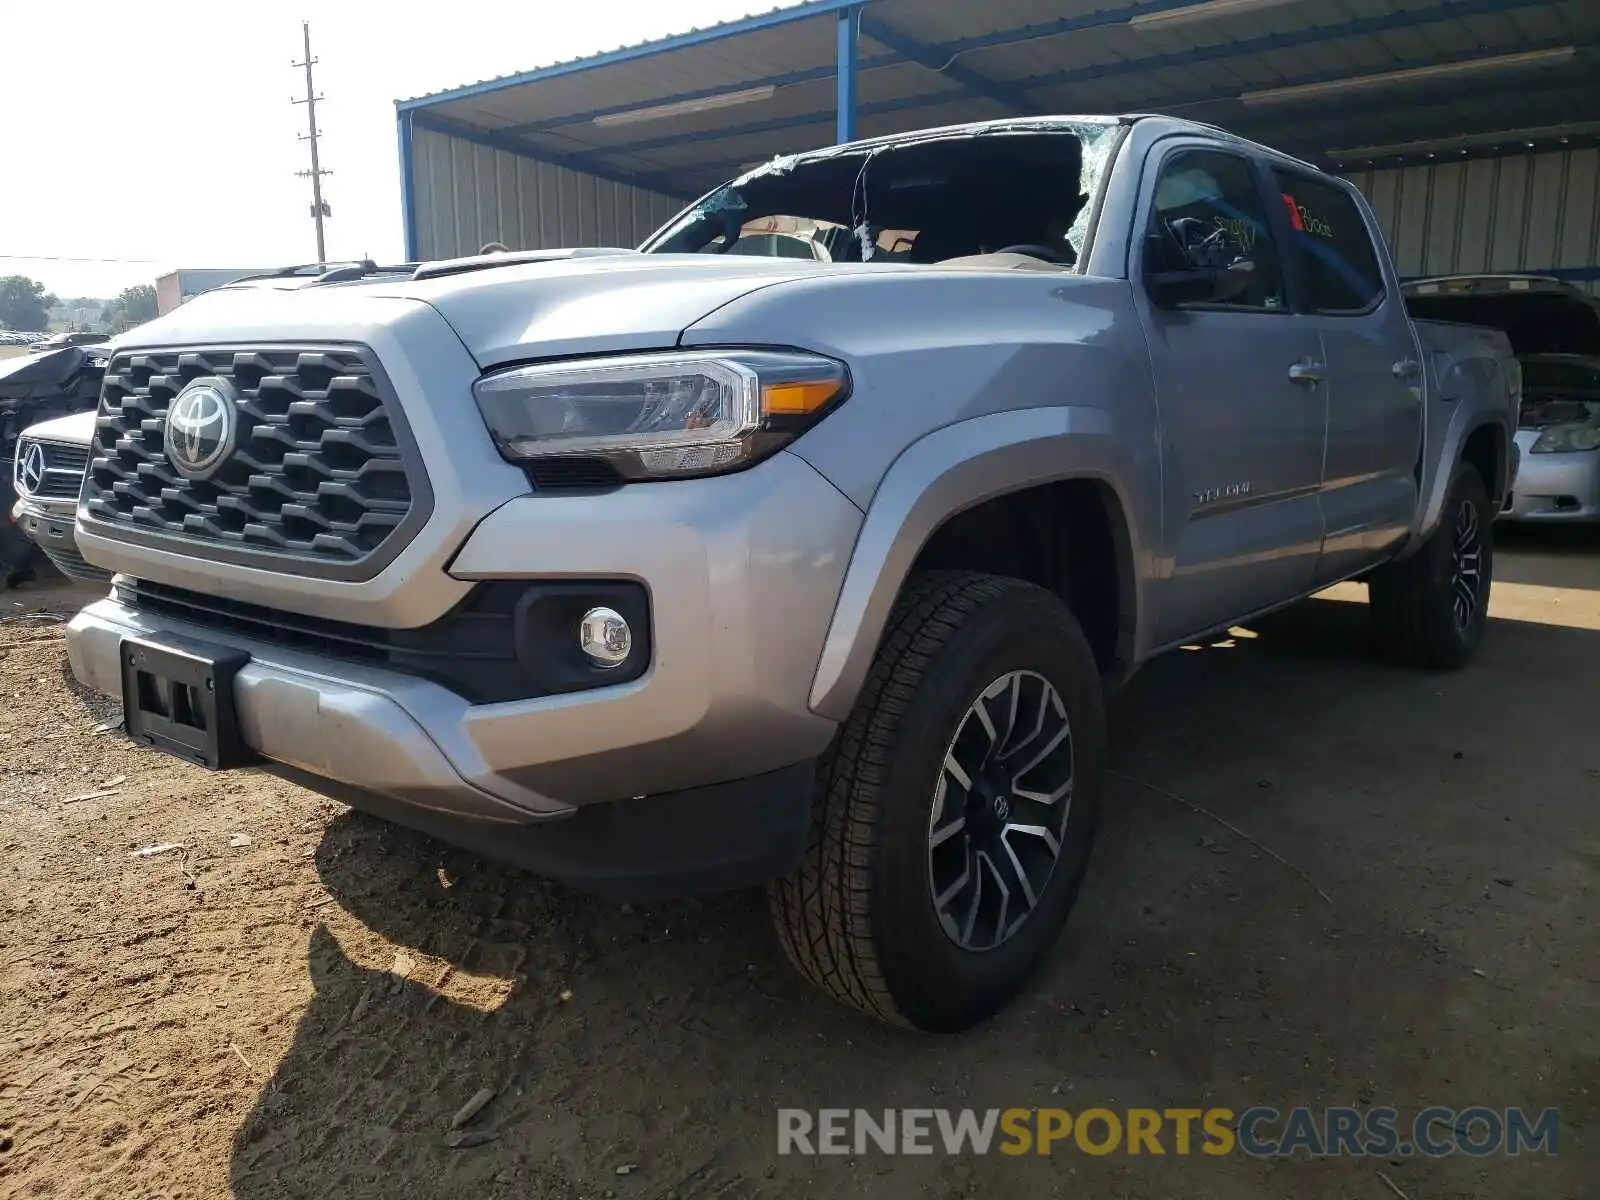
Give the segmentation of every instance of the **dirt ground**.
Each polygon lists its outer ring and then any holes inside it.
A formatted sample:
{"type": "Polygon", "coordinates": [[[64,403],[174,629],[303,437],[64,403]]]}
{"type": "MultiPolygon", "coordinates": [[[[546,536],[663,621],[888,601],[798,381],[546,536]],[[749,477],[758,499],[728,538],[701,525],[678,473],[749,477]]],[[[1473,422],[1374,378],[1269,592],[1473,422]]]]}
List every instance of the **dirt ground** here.
{"type": "Polygon", "coordinates": [[[1112,705],[1113,779],[1096,860],[1061,944],[1038,984],[1000,1019],[966,1037],[938,1040],[883,1031],[808,992],[776,951],[758,893],[635,909],[596,902],[395,829],[256,773],[213,776],[132,747],[67,678],[57,614],[71,612],[83,591],[32,588],[0,596],[0,1192],[5,1197],[562,1197],[1044,1196],[1418,1200],[1600,1196],[1600,818],[1600,538],[1519,537],[1502,555],[1488,644],[1470,671],[1445,677],[1384,668],[1367,654],[1362,589],[1349,587],[1216,643],[1154,663],[1112,705]],[[1387,1105],[1409,1114],[1429,1104],[1560,1109],[1558,1157],[1254,1161],[1243,1157],[795,1158],[775,1152],[779,1107],[1387,1105]],[[498,1094],[468,1128],[494,1139],[450,1148],[450,1118],[482,1086],[498,1094]],[[1304,872],[1305,878],[1214,822],[1135,779],[1201,804],[1304,872]]]}

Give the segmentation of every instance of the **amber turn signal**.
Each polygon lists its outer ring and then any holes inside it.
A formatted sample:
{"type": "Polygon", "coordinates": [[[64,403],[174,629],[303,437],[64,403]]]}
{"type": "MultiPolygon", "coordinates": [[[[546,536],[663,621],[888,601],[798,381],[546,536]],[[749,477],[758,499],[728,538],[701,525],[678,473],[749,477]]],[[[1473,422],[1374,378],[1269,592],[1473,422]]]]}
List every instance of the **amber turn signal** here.
{"type": "Polygon", "coordinates": [[[810,381],[777,383],[764,386],[762,390],[763,410],[767,415],[809,415],[819,411],[839,394],[843,382],[837,379],[820,379],[810,381]]]}

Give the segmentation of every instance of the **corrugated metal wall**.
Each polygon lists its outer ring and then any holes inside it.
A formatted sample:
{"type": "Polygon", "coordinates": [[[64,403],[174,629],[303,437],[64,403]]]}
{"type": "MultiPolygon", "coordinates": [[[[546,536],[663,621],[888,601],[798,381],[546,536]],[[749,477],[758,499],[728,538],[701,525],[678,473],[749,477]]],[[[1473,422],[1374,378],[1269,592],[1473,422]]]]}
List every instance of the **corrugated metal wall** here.
{"type": "MultiPolygon", "coordinates": [[[[1600,149],[1588,149],[1437,164],[1348,174],[1370,199],[1403,277],[1464,273],[1532,271],[1600,266],[1600,149]]],[[[1595,291],[1596,281],[1582,284],[1595,291]]]]}
{"type": "Polygon", "coordinates": [[[635,246],[683,207],[680,200],[551,165],[536,162],[420,127],[414,131],[414,200],[420,258],[428,260],[471,254],[490,241],[499,241],[514,249],[590,246],[635,246]]]}

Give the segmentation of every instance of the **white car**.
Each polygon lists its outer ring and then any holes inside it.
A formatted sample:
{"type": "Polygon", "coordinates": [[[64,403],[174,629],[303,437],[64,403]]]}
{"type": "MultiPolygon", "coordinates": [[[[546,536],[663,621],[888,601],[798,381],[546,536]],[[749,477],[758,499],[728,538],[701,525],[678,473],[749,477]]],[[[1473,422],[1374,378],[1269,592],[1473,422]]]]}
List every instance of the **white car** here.
{"type": "Polygon", "coordinates": [[[77,552],[74,525],[77,503],[89,457],[96,418],[95,409],[41,422],[28,427],[19,438],[13,465],[13,482],[17,498],[10,516],[24,534],[38,544],[54,566],[69,579],[96,582],[109,579],[109,573],[89,565],[77,552]]]}
{"type": "Polygon", "coordinates": [[[1459,276],[1417,281],[1406,286],[1407,304],[1414,316],[1498,328],[1507,334],[1522,369],[1522,399],[1516,444],[1522,456],[1513,491],[1506,495],[1501,521],[1552,523],[1600,523],[1600,301],[1567,281],[1535,276],[1500,276],[1459,276]]]}

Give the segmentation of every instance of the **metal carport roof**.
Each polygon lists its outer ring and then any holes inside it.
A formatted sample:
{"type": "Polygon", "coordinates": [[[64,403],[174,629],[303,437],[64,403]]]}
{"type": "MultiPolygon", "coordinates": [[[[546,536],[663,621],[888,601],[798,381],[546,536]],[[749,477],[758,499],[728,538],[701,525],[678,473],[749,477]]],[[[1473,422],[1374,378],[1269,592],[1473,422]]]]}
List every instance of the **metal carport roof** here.
{"type": "Polygon", "coordinates": [[[678,197],[693,197],[753,161],[838,140],[972,120],[1051,112],[1163,112],[1206,121],[1338,169],[1600,143],[1600,4],[1593,0],[1153,0],[1105,5],[1089,0],[811,0],[805,3],[669,38],[398,103],[408,242],[412,243],[409,155],[413,128],[430,129],[522,156],[678,197]]]}

